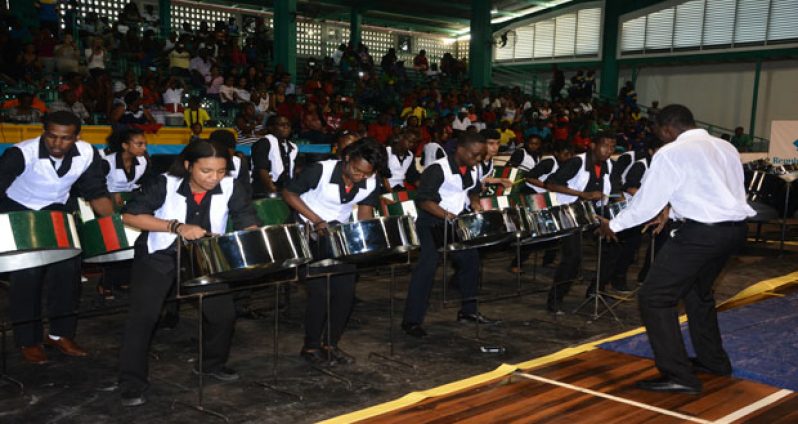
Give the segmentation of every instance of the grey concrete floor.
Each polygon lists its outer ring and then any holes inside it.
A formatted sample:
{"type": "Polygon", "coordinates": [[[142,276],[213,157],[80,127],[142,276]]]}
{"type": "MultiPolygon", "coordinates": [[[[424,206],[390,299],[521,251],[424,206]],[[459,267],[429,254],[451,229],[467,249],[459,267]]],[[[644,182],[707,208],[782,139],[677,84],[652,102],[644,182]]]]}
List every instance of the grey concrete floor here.
{"type": "MultiPolygon", "coordinates": [[[[264,317],[238,320],[229,365],[241,373],[241,381],[226,383],[208,382],[203,395],[206,408],[225,414],[234,423],[302,423],[320,420],[394,399],[412,391],[425,389],[492,370],[502,363],[517,363],[640,326],[635,300],[618,305],[619,324],[606,316],[591,322],[588,315],[571,313],[584,298],[586,282],[575,283],[566,299],[566,316],[555,316],[545,312],[545,295],[555,268],[537,268],[536,282],[532,278],[531,259],[521,277],[525,295],[480,303],[482,313],[503,320],[502,324],[481,327],[478,335],[474,325],[456,323],[457,301],[442,305],[440,277],[432,297],[432,306],[425,325],[430,337],[420,340],[404,335],[399,328],[409,272],[399,269],[396,280],[394,337],[396,362],[383,360],[371,353],[389,355],[389,282],[387,269],[363,271],[356,290],[362,302],[357,304],[341,347],[358,359],[354,365],[329,368],[336,376],[308,366],[298,355],[303,335],[302,326],[305,298],[301,285],[291,284],[291,302],[279,315],[279,353],[276,369],[273,355],[274,299],[272,287],[254,292],[254,304],[264,317]],[[505,353],[481,353],[480,346],[502,346],[505,353]]],[[[150,368],[151,384],[146,405],[135,408],[121,407],[117,393],[111,389],[116,379],[118,352],[124,318],[125,293],[117,293],[117,300],[105,303],[96,297],[93,278],[85,284],[81,309],[87,311],[119,306],[118,312],[80,319],[77,341],[92,352],[89,358],[70,358],[48,349],[50,362],[40,366],[23,363],[8,334],[8,374],[25,383],[24,395],[8,383],[0,381],[0,423],[210,423],[222,421],[178,404],[196,402],[196,380],[190,371],[196,356],[196,308],[188,301],[182,305],[180,325],[172,331],[160,330],[154,335],[150,368]]],[[[726,299],[755,282],[795,271],[798,260],[792,251],[778,259],[778,244],[750,243],[747,248],[731,261],[716,287],[718,301],[726,299]]],[[[483,253],[483,297],[516,294],[516,277],[507,270],[515,252],[505,248],[483,253]]],[[[589,243],[585,247],[585,277],[595,269],[595,246],[589,243]]],[[[6,316],[7,290],[0,288],[3,316],[6,316]]],[[[637,264],[630,271],[630,281],[634,281],[638,270],[637,264]]],[[[457,295],[457,291],[449,290],[447,296],[457,295]]]]}

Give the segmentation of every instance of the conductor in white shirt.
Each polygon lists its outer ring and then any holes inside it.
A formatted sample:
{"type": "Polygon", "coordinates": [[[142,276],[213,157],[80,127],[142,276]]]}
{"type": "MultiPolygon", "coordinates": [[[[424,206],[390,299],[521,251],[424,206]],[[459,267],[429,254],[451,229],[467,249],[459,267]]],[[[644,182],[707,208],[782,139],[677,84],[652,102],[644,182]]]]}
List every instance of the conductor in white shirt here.
{"type": "Polygon", "coordinates": [[[669,105],[656,116],[657,136],[667,144],[657,152],[630,206],[611,221],[602,220],[601,233],[612,240],[617,232],[642,224],[656,217],[659,222],[664,222],[668,215],[677,222],[669,240],[658,254],[643,284],[638,296],[641,315],[661,376],[657,379],[638,381],[637,388],[661,392],[701,393],[702,385],[694,371],[731,375],[732,365],[722,345],[712,287],[731,255],[744,244],[747,229],[745,219],[756,214],[747,204],[739,154],[732,145],[696,127],[692,113],[683,105],[669,105]],[[688,358],[678,322],[678,302],[684,300],[690,335],[697,357],[688,358]]]}

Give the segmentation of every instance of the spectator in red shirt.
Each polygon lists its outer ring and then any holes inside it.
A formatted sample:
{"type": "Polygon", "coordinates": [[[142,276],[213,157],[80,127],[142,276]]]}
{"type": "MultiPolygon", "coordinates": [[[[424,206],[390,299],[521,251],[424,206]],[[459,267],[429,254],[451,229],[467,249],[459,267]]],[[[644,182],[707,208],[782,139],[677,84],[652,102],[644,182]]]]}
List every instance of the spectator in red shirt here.
{"type": "Polygon", "coordinates": [[[298,128],[298,127],[302,112],[302,107],[296,103],[296,96],[292,94],[287,96],[285,102],[281,103],[277,108],[277,114],[284,117],[288,118],[291,123],[293,128],[298,128]]]}
{"type": "Polygon", "coordinates": [[[569,122],[568,118],[565,116],[560,116],[557,120],[555,125],[553,129],[553,137],[555,141],[567,141],[570,133],[569,122]]]}
{"type": "Polygon", "coordinates": [[[368,136],[374,138],[382,144],[386,144],[387,140],[393,134],[393,129],[389,122],[389,116],[385,113],[381,113],[378,117],[377,122],[371,123],[368,127],[368,136]]]}
{"type": "Polygon", "coordinates": [[[572,143],[574,147],[574,150],[581,153],[587,151],[591,142],[590,132],[589,128],[583,128],[575,134],[573,138],[572,143]]]}

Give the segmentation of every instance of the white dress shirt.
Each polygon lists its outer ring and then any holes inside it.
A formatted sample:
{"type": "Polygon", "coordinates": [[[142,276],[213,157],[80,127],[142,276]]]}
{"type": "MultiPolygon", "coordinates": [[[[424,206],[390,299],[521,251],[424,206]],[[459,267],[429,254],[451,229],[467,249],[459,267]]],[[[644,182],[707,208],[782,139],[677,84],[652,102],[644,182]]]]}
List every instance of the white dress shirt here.
{"type": "Polygon", "coordinates": [[[666,205],[671,204],[671,217],[675,219],[687,219],[704,223],[714,223],[728,221],[741,221],[756,214],[747,203],[742,170],[739,154],[731,144],[721,139],[711,136],[703,129],[693,129],[684,132],[673,142],[662,147],[654,156],[650,166],[643,178],[640,188],[626,209],[610,222],[610,227],[615,233],[644,223],[655,217],[666,205]]]}
{"type": "Polygon", "coordinates": [[[468,127],[472,124],[469,118],[465,117],[461,120],[457,117],[456,117],[452,124],[452,129],[457,130],[466,131],[468,127]]]}

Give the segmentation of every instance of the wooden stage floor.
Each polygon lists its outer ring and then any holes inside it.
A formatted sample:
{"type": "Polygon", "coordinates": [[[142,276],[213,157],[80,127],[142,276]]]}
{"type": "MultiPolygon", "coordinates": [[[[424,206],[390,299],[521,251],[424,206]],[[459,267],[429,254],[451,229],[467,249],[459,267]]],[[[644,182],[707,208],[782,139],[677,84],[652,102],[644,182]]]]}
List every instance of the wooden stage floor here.
{"type": "Polygon", "coordinates": [[[684,423],[798,423],[798,395],[792,392],[750,381],[707,374],[699,374],[705,388],[700,395],[654,393],[636,389],[633,384],[640,379],[653,378],[658,375],[652,360],[600,349],[597,349],[536,368],[522,371],[441,397],[431,398],[411,406],[377,416],[361,422],[366,423],[481,423],[684,423]]]}

